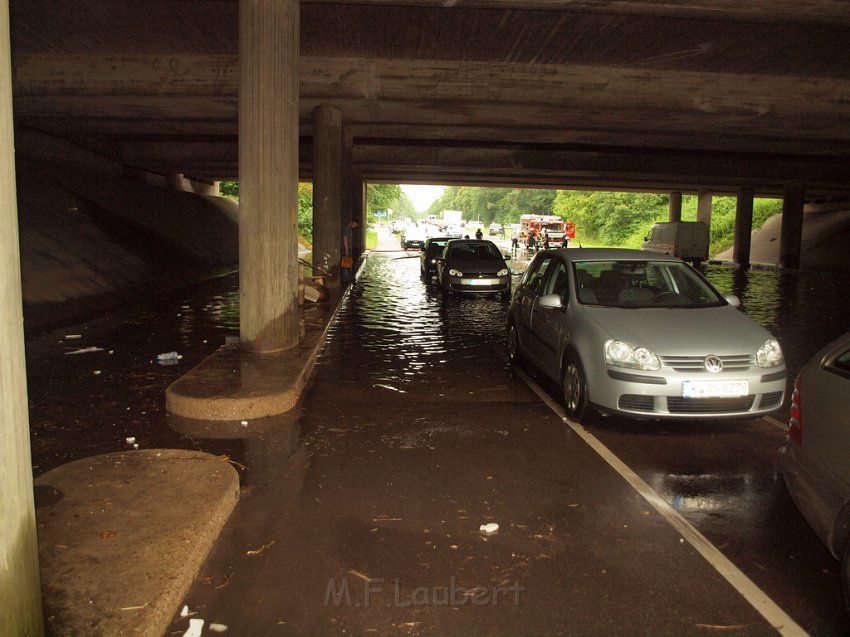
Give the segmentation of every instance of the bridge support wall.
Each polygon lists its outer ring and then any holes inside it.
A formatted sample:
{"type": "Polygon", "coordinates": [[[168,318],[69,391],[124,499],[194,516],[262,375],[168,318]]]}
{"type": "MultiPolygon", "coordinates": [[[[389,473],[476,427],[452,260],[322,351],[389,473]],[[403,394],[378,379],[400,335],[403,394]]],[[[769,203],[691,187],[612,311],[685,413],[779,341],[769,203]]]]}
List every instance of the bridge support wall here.
{"type": "Polygon", "coordinates": [[[11,63],[8,2],[0,1],[0,447],[3,457],[0,463],[0,492],[2,511],[0,518],[0,546],[3,554],[0,567],[0,635],[38,636],[44,634],[31,459],[24,346],[20,263],[13,133],[11,63]]]}
{"type": "Polygon", "coordinates": [[[735,232],[733,252],[733,262],[744,267],[749,267],[752,238],[752,225],[754,192],[751,188],[738,190],[735,223],[735,232]]]}
{"type": "Polygon", "coordinates": [[[677,222],[681,221],[682,211],[682,192],[671,192],[669,197],[668,218],[669,222],[677,222]]]}
{"type": "Polygon", "coordinates": [[[790,182],[785,185],[784,192],[779,257],[779,264],[781,268],[799,269],[801,260],[804,200],[804,185],[800,182],[790,182]]]}

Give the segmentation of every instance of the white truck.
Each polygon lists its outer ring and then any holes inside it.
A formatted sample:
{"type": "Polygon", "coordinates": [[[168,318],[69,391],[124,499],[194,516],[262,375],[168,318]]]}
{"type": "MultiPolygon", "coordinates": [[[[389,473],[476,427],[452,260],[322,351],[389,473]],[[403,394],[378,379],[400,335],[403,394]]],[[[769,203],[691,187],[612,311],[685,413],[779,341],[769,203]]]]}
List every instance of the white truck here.
{"type": "Polygon", "coordinates": [[[661,222],[653,225],[645,239],[642,249],[646,251],[659,252],[675,256],[696,266],[708,258],[708,251],[709,241],[708,228],[704,222],[661,222]]]}

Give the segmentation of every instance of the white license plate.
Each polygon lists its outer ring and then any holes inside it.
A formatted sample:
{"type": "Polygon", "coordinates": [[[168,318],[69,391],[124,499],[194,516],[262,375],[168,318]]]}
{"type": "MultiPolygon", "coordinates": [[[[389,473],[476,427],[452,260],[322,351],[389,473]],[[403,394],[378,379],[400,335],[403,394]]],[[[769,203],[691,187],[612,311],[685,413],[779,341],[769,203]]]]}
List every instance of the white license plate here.
{"type": "Polygon", "coordinates": [[[461,279],[461,284],[465,285],[476,286],[493,285],[498,283],[498,280],[488,279],[461,279]]]}
{"type": "Polygon", "coordinates": [[[748,380],[733,380],[721,381],[717,381],[683,381],[682,388],[682,396],[688,398],[721,397],[731,397],[744,396],[748,394],[748,380]]]}

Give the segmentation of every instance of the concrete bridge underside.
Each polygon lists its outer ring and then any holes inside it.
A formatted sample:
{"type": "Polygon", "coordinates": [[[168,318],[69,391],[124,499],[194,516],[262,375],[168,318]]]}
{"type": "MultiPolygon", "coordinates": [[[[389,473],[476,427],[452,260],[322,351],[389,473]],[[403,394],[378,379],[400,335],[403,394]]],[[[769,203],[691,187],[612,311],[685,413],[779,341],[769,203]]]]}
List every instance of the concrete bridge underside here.
{"type": "MultiPolygon", "coordinates": [[[[9,0],[0,3],[0,27],[9,40],[0,42],[4,166],[13,166],[14,137],[40,141],[16,150],[59,165],[74,165],[83,153],[102,155],[129,175],[186,176],[198,182],[240,179],[241,348],[254,355],[291,349],[298,343],[296,219],[298,179],[315,179],[317,241],[331,263],[338,262],[342,221],[364,215],[363,183],[373,181],[702,192],[704,205],[711,193],[739,195],[737,237],[749,237],[754,195],[779,195],[785,198],[780,259],[785,268],[798,266],[803,202],[850,196],[850,7],[839,1],[712,0],[677,3],[603,0],[337,0],[9,0]]],[[[0,531],[0,545],[14,547],[0,574],[0,592],[14,591],[21,604],[3,605],[0,632],[38,634],[41,623],[33,552],[34,536],[22,348],[16,212],[14,171],[0,173],[3,269],[0,336],[5,353],[0,379],[4,455],[0,492],[12,494],[0,531]]],[[[747,264],[748,252],[737,249],[735,259],[747,264]]]]}

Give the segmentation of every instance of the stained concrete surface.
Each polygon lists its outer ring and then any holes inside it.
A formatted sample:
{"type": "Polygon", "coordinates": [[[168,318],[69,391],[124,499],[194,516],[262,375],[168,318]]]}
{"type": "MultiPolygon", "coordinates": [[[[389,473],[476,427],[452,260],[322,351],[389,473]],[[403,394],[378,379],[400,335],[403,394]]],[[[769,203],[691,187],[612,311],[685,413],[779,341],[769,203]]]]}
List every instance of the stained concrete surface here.
{"type": "Polygon", "coordinates": [[[239,498],[239,477],[226,458],[185,450],[148,449],[100,455],[66,464],[47,472],[35,481],[39,551],[47,634],[60,636],[111,637],[121,635],[156,637],[162,635],[239,498]]]}

